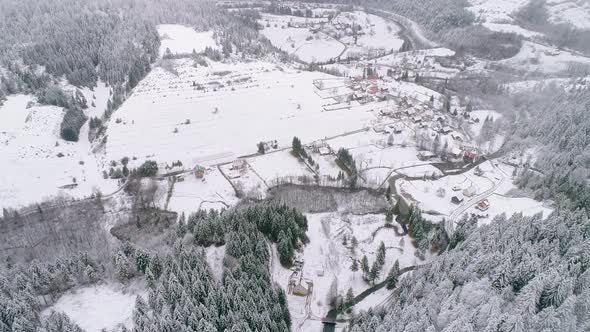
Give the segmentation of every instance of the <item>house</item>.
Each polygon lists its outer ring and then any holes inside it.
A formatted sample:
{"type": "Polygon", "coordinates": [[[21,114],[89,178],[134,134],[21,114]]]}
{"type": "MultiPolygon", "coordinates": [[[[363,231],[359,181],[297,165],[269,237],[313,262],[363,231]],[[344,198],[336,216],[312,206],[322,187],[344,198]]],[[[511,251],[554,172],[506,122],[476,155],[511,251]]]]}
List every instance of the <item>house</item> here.
{"type": "Polygon", "coordinates": [[[393,111],[389,109],[381,109],[380,111],[379,109],[379,114],[383,116],[389,116],[393,114],[393,111]]]}
{"type": "Polygon", "coordinates": [[[456,132],[452,132],[454,133],[451,133],[451,136],[454,140],[459,141],[463,141],[463,137],[461,136],[462,135],[456,132]]]}
{"type": "Polygon", "coordinates": [[[403,130],[403,125],[400,123],[396,123],[392,126],[393,132],[393,133],[398,134],[402,132],[403,130]]]}
{"type": "Polygon", "coordinates": [[[477,158],[477,152],[473,150],[466,150],[464,153],[464,160],[467,162],[474,162],[477,158]]]}
{"type": "Polygon", "coordinates": [[[232,162],[232,166],[231,169],[234,170],[243,170],[247,168],[247,165],[246,160],[242,159],[237,159],[232,162]]]}
{"type": "Polygon", "coordinates": [[[546,56],[557,56],[561,53],[559,49],[548,49],[550,50],[545,50],[544,53],[546,56]]]}
{"type": "Polygon", "coordinates": [[[328,146],[324,146],[319,148],[319,154],[322,156],[329,155],[333,152],[331,152],[331,148],[328,146]]]}
{"type": "Polygon", "coordinates": [[[453,196],[452,195],[451,202],[455,204],[459,204],[463,202],[464,200],[463,196],[459,194],[457,194],[453,196]]]}
{"type": "Polygon", "coordinates": [[[477,192],[477,188],[473,185],[463,190],[463,195],[467,197],[471,197],[475,196],[477,192]]]}
{"type": "Polygon", "coordinates": [[[296,285],[292,287],[292,293],[293,295],[302,296],[307,296],[308,294],[308,289],[304,286],[299,283],[299,284],[296,285]]]}
{"type": "Polygon", "coordinates": [[[444,126],[444,128],[443,126],[440,132],[445,135],[453,131],[453,129],[452,128],[448,126],[444,126]]]}
{"type": "Polygon", "coordinates": [[[432,153],[434,152],[426,151],[420,151],[418,154],[418,158],[423,161],[429,160],[436,157],[436,154],[432,153]]]}
{"type": "Polygon", "coordinates": [[[202,167],[198,166],[195,170],[195,177],[199,179],[205,178],[204,177],[205,173],[205,169],[202,167]]]}
{"type": "Polygon", "coordinates": [[[476,205],[476,209],[477,209],[483,212],[483,211],[487,211],[489,209],[490,205],[489,201],[486,199],[485,199],[481,201],[476,205]]]}
{"type": "Polygon", "coordinates": [[[377,125],[373,127],[373,130],[377,133],[381,133],[385,132],[385,127],[382,125],[377,125]]]}
{"type": "Polygon", "coordinates": [[[453,158],[459,158],[462,154],[462,153],[461,149],[455,147],[451,149],[450,153],[453,158]]]}
{"type": "Polygon", "coordinates": [[[418,123],[422,122],[422,117],[420,116],[416,116],[412,118],[412,119],[414,123],[418,123]]]}
{"type": "Polygon", "coordinates": [[[373,85],[368,88],[367,92],[371,94],[375,94],[379,92],[379,87],[377,85],[373,85]]]}

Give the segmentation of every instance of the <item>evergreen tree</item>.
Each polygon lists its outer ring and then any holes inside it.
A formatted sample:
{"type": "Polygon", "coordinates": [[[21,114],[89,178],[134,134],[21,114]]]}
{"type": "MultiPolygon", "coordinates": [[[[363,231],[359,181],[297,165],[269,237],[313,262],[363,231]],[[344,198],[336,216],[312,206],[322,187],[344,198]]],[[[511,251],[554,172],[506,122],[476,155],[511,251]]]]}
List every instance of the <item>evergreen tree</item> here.
{"type": "Polygon", "coordinates": [[[400,270],[399,266],[399,262],[396,258],[396,260],[389,273],[387,277],[387,289],[392,289],[396,287],[398,281],[400,270]]]}

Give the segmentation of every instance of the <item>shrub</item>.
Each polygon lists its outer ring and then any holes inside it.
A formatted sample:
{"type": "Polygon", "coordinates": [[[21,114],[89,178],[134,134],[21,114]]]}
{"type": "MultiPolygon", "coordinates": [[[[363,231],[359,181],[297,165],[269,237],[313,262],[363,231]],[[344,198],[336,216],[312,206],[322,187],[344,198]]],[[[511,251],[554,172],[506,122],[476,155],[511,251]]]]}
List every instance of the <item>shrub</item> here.
{"type": "Polygon", "coordinates": [[[155,176],[158,172],[158,167],[156,162],[152,160],[146,160],[137,170],[137,174],[141,177],[148,177],[155,176]]]}

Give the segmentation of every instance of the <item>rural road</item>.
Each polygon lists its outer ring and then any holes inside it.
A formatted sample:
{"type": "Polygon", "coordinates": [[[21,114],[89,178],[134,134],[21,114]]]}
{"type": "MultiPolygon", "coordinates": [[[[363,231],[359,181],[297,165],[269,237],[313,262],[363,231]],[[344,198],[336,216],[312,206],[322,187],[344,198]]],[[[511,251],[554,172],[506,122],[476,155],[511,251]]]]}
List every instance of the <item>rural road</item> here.
{"type": "Polygon", "coordinates": [[[468,210],[482,200],[487,198],[493,194],[497,189],[505,180],[505,175],[494,163],[490,161],[492,167],[500,176],[500,180],[496,183],[489,189],[479,194],[464,202],[451,214],[450,218],[446,221],[445,228],[448,234],[452,234],[454,230],[455,225],[458,221],[461,216],[468,210]]]}

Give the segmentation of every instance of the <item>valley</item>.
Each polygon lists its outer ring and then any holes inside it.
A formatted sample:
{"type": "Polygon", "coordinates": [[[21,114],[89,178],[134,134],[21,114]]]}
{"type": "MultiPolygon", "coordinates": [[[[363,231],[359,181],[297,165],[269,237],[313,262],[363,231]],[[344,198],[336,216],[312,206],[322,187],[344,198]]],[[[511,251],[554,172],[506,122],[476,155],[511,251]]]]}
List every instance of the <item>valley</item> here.
{"type": "MultiPolygon", "coordinates": [[[[218,29],[196,29],[187,24],[165,22],[155,26],[159,46],[145,73],[131,88],[129,76],[121,86],[98,77],[95,86],[75,85],[62,76],[53,82],[84,105],[78,142],[63,138],[63,120],[68,108],[42,103],[39,97],[24,91],[8,95],[0,105],[0,202],[3,237],[2,260],[31,265],[50,258],[50,253],[92,252],[48,270],[57,271],[71,263],[76,282],[42,292],[39,318],[56,319],[52,311],[61,312],[86,332],[138,330],[173,314],[166,309],[167,291],[186,301],[191,296],[218,310],[198,308],[193,329],[207,331],[256,322],[260,317],[236,318],[229,314],[232,294],[245,294],[254,312],[264,305],[275,306],[263,320],[273,322],[276,331],[359,331],[359,318],[397,305],[413,277],[432,267],[439,268],[439,260],[465,241],[469,229],[491,229],[511,216],[543,222],[560,213],[560,201],[555,196],[528,189],[525,182],[545,178],[545,170],[535,167],[537,159],[545,160],[543,143],[517,136],[512,126],[534,122],[534,114],[510,114],[508,103],[522,105],[523,95],[548,89],[568,93],[588,91],[590,56],[580,51],[551,44],[544,33],[529,29],[513,17],[528,1],[470,1],[466,10],[478,18],[474,25],[491,33],[509,34],[518,50],[505,58],[483,58],[446,42],[404,15],[377,8],[319,3],[244,1],[215,2],[215,9],[254,25],[262,41],[247,40],[256,55],[244,51],[218,29]],[[190,284],[197,275],[204,280],[201,286],[190,284]],[[265,300],[254,305],[254,291],[265,300]],[[66,218],[76,219],[76,223],[60,223],[66,218]],[[255,273],[256,285],[246,273],[255,273]]],[[[581,29],[590,27],[586,3],[546,1],[550,22],[571,24],[581,29]]]]}

